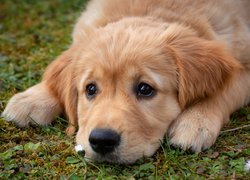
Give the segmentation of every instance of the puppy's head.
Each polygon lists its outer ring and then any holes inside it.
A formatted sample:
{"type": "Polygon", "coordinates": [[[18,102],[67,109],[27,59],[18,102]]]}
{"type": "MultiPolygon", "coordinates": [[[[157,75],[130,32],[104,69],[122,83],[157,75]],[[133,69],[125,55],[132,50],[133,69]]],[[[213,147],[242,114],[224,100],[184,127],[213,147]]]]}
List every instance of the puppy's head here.
{"type": "Polygon", "coordinates": [[[73,100],[67,113],[77,113],[79,128],[76,139],[77,143],[84,146],[86,153],[86,157],[94,160],[121,163],[131,163],[144,156],[151,156],[158,148],[170,124],[180,113],[187,106],[206,97],[214,95],[227,84],[238,67],[238,65],[234,60],[220,45],[197,37],[196,33],[186,28],[176,25],[157,25],[152,22],[149,26],[146,22],[129,19],[123,22],[116,23],[94,31],[86,38],[82,44],[77,44],[78,48],[74,52],[74,61],[71,72],[72,82],[67,98],[73,100]]]}

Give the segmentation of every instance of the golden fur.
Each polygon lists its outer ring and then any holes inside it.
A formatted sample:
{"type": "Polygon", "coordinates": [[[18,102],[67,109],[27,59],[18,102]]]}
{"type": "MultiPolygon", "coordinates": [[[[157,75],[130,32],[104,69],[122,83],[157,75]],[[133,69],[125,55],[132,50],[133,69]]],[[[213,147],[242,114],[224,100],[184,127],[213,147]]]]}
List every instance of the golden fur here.
{"type": "Polygon", "coordinates": [[[77,125],[76,143],[84,146],[86,153],[86,157],[99,161],[107,161],[119,163],[132,163],[139,158],[153,155],[158,148],[165,134],[169,136],[171,143],[184,149],[190,148],[198,152],[211,146],[215,141],[222,127],[228,120],[230,114],[238,108],[249,103],[250,99],[250,3],[246,0],[199,0],[195,1],[191,0],[92,0],[76,23],[73,33],[73,42],[70,48],[49,65],[45,72],[42,82],[26,91],[12,97],[2,115],[9,121],[13,121],[21,126],[26,126],[33,120],[42,125],[51,123],[55,115],[65,112],[69,120],[67,134],[71,135],[75,133],[77,125]],[[91,149],[88,140],[90,132],[96,128],[107,128],[112,129],[121,134],[121,143],[114,153],[103,156],[96,153],[91,149]],[[145,82],[151,85],[156,91],[155,96],[147,99],[137,99],[133,88],[140,82],[145,82]],[[98,87],[98,93],[94,99],[90,100],[86,98],[85,93],[86,85],[95,82],[98,87]]]}

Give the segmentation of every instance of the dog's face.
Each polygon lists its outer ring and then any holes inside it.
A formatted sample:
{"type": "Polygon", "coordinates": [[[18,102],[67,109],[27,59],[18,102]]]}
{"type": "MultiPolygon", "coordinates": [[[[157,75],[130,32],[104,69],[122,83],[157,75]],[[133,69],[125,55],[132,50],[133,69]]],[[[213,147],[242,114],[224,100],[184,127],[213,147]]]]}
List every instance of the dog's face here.
{"type": "Polygon", "coordinates": [[[86,153],[86,157],[101,161],[103,160],[112,162],[129,163],[133,162],[139,158],[145,156],[151,156],[159,147],[167,128],[171,122],[180,112],[177,94],[177,84],[176,73],[174,67],[175,62],[171,54],[167,54],[164,49],[158,48],[159,44],[154,41],[154,37],[149,34],[141,34],[131,31],[118,30],[115,34],[111,31],[105,29],[96,34],[94,39],[79,57],[80,61],[77,65],[77,69],[82,69],[82,73],[78,77],[78,114],[79,130],[77,134],[77,143],[84,146],[86,153]]]}
{"type": "Polygon", "coordinates": [[[136,28],[132,27],[125,27],[127,22],[123,25],[116,23],[105,28],[101,28],[92,33],[83,44],[79,44],[74,56],[73,72],[75,91],[71,96],[77,96],[76,104],[79,129],[76,138],[77,144],[83,145],[86,153],[86,157],[95,160],[122,163],[131,163],[144,156],[152,156],[158,148],[170,124],[180,113],[182,109],[196,100],[214,93],[215,89],[219,89],[226,80],[228,69],[224,72],[220,67],[225,68],[223,64],[227,63],[222,56],[221,52],[206,53],[205,50],[217,49],[218,47],[190,37],[196,34],[189,30],[185,31],[178,26],[172,25],[174,27],[163,26],[160,28],[144,26],[144,22],[136,28]],[[210,76],[210,70],[216,68],[217,76],[210,76]],[[196,59],[197,66],[190,63],[191,59],[196,59]],[[216,59],[210,66],[211,59],[216,59]],[[209,68],[200,70],[199,65],[202,68],[210,67],[209,68]],[[215,56],[220,56],[218,61],[215,56]],[[181,37],[184,41],[178,41],[181,37]],[[200,54],[195,51],[202,51],[200,54]],[[203,78],[197,77],[202,75],[203,78]]]}

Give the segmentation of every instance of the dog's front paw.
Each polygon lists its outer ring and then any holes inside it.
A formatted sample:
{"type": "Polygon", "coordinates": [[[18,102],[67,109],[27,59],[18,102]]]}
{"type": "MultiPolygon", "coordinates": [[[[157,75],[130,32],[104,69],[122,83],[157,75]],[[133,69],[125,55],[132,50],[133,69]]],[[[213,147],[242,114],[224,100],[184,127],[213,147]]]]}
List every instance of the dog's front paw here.
{"type": "Polygon", "coordinates": [[[190,149],[195,152],[199,152],[212,146],[216,139],[219,133],[221,128],[221,123],[222,125],[220,118],[216,117],[216,115],[210,114],[208,114],[198,108],[197,109],[193,108],[194,109],[189,109],[182,113],[171,125],[169,129],[168,134],[170,138],[170,141],[172,145],[180,147],[185,150],[190,149]]]}
{"type": "Polygon", "coordinates": [[[32,87],[24,92],[20,93],[17,94],[12,97],[8,103],[7,106],[4,111],[1,115],[5,120],[15,122],[18,126],[22,127],[26,126],[31,123],[45,125],[51,123],[51,122],[55,116],[59,114],[61,112],[61,108],[59,104],[55,98],[50,95],[46,89],[42,84],[39,84],[33,87],[32,87]]]}

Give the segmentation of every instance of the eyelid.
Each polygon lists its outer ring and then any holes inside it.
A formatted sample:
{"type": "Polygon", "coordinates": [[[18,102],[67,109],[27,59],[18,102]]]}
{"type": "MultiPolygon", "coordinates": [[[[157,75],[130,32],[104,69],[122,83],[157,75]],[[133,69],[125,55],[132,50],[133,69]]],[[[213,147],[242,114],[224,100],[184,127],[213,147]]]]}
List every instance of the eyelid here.
{"type": "Polygon", "coordinates": [[[137,85],[141,83],[145,83],[149,85],[154,89],[156,89],[154,90],[158,89],[158,84],[152,79],[150,78],[152,77],[145,76],[147,77],[142,77],[137,81],[137,85]]]}

